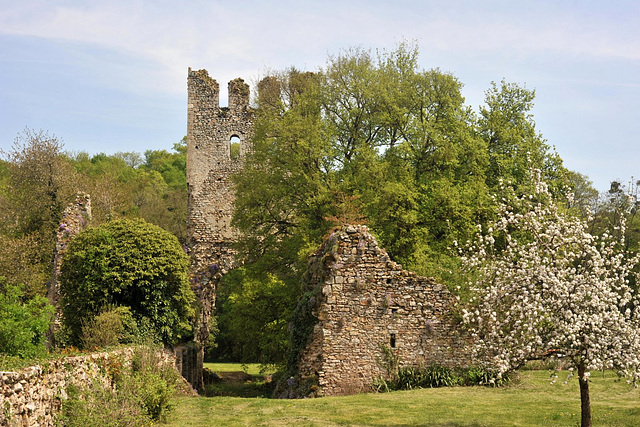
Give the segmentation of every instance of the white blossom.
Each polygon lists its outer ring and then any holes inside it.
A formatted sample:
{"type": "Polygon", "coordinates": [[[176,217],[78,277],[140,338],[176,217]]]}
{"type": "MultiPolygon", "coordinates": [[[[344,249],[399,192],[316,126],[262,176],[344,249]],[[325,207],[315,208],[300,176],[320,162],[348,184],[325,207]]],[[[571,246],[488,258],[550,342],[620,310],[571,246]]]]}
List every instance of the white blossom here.
{"type": "MultiPolygon", "coordinates": [[[[487,228],[484,236],[480,226],[475,240],[467,244],[463,265],[474,274],[474,282],[469,284],[473,297],[463,311],[463,321],[468,325],[475,340],[475,353],[479,359],[501,373],[521,367],[527,360],[561,357],[582,374],[578,377],[587,384],[590,370],[614,369],[634,381],[639,378],[640,332],[637,294],[629,285],[629,279],[640,258],[617,250],[624,245],[612,235],[594,236],[589,233],[585,222],[560,212],[538,170],[533,172],[536,194],[517,197],[513,195],[503,197],[499,210],[502,216],[487,228]]],[[[620,225],[623,232],[615,234],[624,235],[624,223],[620,225]]]]}

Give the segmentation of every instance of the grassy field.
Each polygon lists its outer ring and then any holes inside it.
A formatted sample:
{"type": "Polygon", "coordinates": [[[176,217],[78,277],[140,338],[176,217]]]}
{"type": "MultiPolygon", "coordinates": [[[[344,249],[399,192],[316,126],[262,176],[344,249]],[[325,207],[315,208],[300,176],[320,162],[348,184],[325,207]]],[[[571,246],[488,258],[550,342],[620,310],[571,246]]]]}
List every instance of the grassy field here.
{"type": "MultiPolygon", "coordinates": [[[[181,397],[170,421],[169,426],[425,426],[469,427],[482,426],[577,426],[580,420],[580,405],[578,384],[575,378],[565,385],[562,375],[556,384],[550,385],[548,371],[523,371],[517,384],[503,388],[465,387],[415,390],[378,394],[363,394],[352,396],[299,400],[280,400],[260,398],[218,397],[181,397]]],[[[609,373],[604,379],[601,374],[593,373],[591,387],[593,426],[640,426],[640,389],[636,389],[609,373]]]]}

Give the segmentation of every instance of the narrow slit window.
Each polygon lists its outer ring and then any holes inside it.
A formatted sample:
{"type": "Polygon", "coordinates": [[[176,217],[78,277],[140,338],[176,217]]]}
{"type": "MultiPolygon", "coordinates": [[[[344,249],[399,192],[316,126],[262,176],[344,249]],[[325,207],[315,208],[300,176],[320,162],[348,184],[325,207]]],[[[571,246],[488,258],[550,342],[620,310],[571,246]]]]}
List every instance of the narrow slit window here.
{"type": "Polygon", "coordinates": [[[391,348],[395,348],[396,346],[396,334],[394,333],[393,332],[390,336],[390,346],[391,348]]]}
{"type": "Polygon", "coordinates": [[[240,157],[241,149],[241,140],[239,136],[237,135],[233,135],[230,139],[230,157],[232,160],[236,160],[240,157]]]}

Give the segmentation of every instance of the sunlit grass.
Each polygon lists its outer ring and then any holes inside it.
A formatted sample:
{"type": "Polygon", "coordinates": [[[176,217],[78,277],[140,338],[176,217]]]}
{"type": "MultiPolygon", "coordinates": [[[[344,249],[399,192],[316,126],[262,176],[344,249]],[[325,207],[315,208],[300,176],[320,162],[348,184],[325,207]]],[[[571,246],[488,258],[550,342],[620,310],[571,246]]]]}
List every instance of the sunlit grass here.
{"type": "Polygon", "coordinates": [[[246,373],[250,375],[261,375],[273,373],[274,369],[267,368],[262,371],[263,365],[256,363],[243,364],[239,363],[204,363],[204,367],[207,368],[213,372],[228,372],[241,371],[246,373]]]}
{"type": "MultiPolygon", "coordinates": [[[[260,398],[212,397],[180,398],[175,412],[170,421],[170,426],[251,426],[258,425],[281,426],[333,426],[338,425],[373,426],[577,426],[580,420],[580,403],[578,383],[575,378],[565,385],[561,374],[558,383],[549,384],[549,374],[545,371],[523,371],[517,384],[505,388],[463,387],[404,391],[382,394],[363,394],[352,396],[299,400],[280,400],[260,398]]],[[[599,374],[593,372],[591,387],[593,426],[640,426],[640,390],[609,374],[604,378],[599,374]]]]}

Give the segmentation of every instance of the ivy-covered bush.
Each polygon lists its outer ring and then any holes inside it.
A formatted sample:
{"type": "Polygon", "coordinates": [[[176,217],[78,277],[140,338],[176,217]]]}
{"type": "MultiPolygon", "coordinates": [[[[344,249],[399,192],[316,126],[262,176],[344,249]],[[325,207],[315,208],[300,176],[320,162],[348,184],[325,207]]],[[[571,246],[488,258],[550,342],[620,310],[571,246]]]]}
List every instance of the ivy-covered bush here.
{"type": "Polygon", "coordinates": [[[81,233],[70,243],[61,267],[61,303],[65,325],[69,331],[71,344],[81,345],[82,323],[94,318],[108,306],[129,308],[138,325],[149,324],[155,334],[162,342],[171,343],[187,337],[191,332],[190,319],[194,313],[193,304],[195,297],[188,283],[188,259],[175,236],[159,227],[138,219],[134,220],[115,220],[94,228],[87,229],[81,233]]]}

